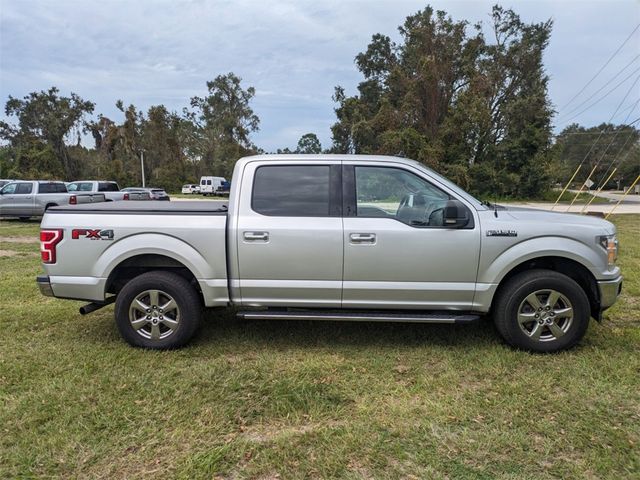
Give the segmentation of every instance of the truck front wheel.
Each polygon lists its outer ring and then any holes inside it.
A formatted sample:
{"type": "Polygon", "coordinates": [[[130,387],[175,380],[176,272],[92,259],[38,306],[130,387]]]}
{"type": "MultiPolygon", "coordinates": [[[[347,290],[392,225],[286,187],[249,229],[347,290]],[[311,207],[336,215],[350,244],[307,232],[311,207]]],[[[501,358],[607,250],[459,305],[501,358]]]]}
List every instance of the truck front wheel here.
{"type": "Polygon", "coordinates": [[[118,294],[115,306],[115,320],[122,337],[132,346],[154,349],[169,349],[181,347],[191,339],[199,324],[201,313],[201,303],[200,298],[194,287],[183,277],[174,273],[159,271],[152,271],[141,275],[129,281],[118,294]]]}
{"type": "Polygon", "coordinates": [[[577,344],[586,333],[590,317],[589,300],[583,289],[572,279],[555,271],[545,270],[531,270],[518,274],[510,279],[499,292],[493,311],[495,325],[502,336],[512,346],[535,352],[553,352],[570,348],[577,344]]]}

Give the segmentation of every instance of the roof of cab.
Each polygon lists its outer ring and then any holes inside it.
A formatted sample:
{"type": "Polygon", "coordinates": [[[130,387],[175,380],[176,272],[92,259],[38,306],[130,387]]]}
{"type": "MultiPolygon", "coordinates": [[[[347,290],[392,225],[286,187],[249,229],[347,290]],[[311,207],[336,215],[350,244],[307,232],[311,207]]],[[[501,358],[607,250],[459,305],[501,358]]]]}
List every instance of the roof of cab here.
{"type": "Polygon", "coordinates": [[[421,165],[417,161],[405,158],[395,156],[375,155],[349,154],[265,154],[261,155],[247,156],[242,158],[237,162],[247,163],[255,161],[289,161],[293,160],[314,161],[330,160],[333,161],[351,161],[374,162],[388,162],[403,163],[409,165],[421,165]]]}

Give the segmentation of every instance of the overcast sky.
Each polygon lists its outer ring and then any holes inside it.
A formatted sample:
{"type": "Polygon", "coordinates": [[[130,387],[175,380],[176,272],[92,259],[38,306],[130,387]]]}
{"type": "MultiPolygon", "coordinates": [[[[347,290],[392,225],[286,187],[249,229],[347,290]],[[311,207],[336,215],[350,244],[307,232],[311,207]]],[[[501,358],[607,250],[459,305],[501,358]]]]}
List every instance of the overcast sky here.
{"type": "MultiPolygon", "coordinates": [[[[64,95],[72,91],[96,103],[96,111],[116,120],[122,120],[114,105],[118,98],[143,110],[156,103],[181,112],[191,96],[205,94],[205,82],[231,70],[243,79],[243,85],[257,88],[252,106],[261,119],[260,131],[252,137],[256,144],[268,151],[288,146],[293,148],[302,134],[315,131],[326,148],[330,143],[330,126],[335,120],[331,98],[335,85],[342,85],[352,94],[361,78],[353,62],[355,55],[365,49],[373,33],[381,32],[398,40],[397,28],[407,16],[425,7],[428,2],[411,0],[327,1],[216,1],[212,0],[134,1],[65,1],[0,0],[0,99],[3,105],[9,95],[18,97],[56,85],[64,95]]],[[[640,3],[636,0],[606,1],[554,1],[510,1],[501,5],[514,8],[526,22],[539,22],[552,18],[555,24],[545,61],[550,80],[550,96],[557,109],[556,130],[573,120],[590,126],[609,119],[640,73],[640,29],[585,92],[565,108],[566,104],[600,68],[640,22],[640,3]],[[627,77],[629,79],[594,106],[590,105],[627,77]],[[576,110],[580,103],[603,86],[603,90],[576,110]],[[611,82],[612,78],[626,65],[626,70],[611,82]]],[[[446,10],[456,19],[488,22],[492,1],[431,1],[434,8],[446,10]]],[[[622,122],[631,109],[623,110],[640,97],[640,82],[636,83],[614,120],[622,122]]],[[[638,107],[631,118],[640,116],[638,107]]]]}

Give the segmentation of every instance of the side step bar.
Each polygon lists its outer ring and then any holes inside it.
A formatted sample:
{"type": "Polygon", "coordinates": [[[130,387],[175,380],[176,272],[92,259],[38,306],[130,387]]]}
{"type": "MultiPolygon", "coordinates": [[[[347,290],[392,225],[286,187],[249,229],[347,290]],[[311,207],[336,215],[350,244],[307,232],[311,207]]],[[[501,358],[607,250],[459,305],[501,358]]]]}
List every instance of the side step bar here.
{"type": "Polygon", "coordinates": [[[315,311],[287,311],[265,310],[263,311],[241,311],[237,313],[237,316],[244,319],[267,320],[313,320],[346,321],[387,322],[439,323],[453,324],[474,322],[480,319],[480,315],[473,314],[453,313],[424,313],[370,312],[337,312],[315,311]]]}

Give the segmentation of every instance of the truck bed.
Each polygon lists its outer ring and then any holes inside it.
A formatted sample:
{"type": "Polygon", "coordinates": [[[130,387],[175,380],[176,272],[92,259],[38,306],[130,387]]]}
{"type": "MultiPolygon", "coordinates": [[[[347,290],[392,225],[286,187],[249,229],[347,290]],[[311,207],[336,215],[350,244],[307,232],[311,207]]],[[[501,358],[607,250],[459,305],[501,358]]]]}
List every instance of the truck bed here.
{"type": "Polygon", "coordinates": [[[111,280],[117,272],[128,271],[132,273],[140,266],[186,270],[190,278],[197,282],[206,306],[226,305],[228,300],[226,254],[227,203],[210,201],[178,202],[154,201],[134,202],[123,201],[49,208],[43,219],[41,228],[62,230],[61,239],[57,246],[57,262],[43,265],[49,277],[53,293],[60,297],[102,302],[113,287],[111,280]]]}

